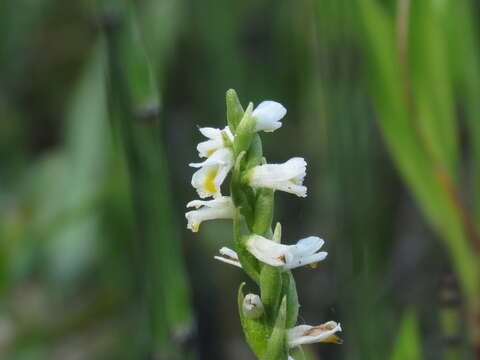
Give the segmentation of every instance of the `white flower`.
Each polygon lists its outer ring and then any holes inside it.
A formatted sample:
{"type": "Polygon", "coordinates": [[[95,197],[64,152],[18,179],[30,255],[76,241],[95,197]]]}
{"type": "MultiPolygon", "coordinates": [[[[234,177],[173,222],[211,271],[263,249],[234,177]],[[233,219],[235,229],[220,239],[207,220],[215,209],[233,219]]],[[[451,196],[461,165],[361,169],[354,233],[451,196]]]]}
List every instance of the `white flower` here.
{"type": "Polygon", "coordinates": [[[222,130],[215,128],[207,127],[199,128],[199,130],[203,135],[209,139],[205,141],[201,142],[197,145],[197,149],[200,157],[208,158],[216,151],[226,146],[222,132],[233,142],[233,135],[230,130],[228,126],[222,130]]]}
{"type": "Polygon", "coordinates": [[[214,256],[215,259],[220,261],[226,263],[233,265],[237,267],[242,268],[242,266],[239,260],[238,256],[236,252],[226,247],[222,247],[219,251],[219,252],[221,256],[214,256]]]}
{"type": "Polygon", "coordinates": [[[222,196],[208,201],[196,200],[192,201],[187,204],[187,209],[192,207],[198,209],[187,212],[185,215],[188,221],[187,228],[197,233],[202,222],[207,220],[220,219],[229,219],[233,218],[235,209],[231,198],[226,196],[222,196]]]}
{"type": "Polygon", "coordinates": [[[340,324],[333,321],[328,322],[318,326],[300,325],[290,329],[287,332],[288,344],[290,348],[306,344],[310,344],[320,342],[325,342],[342,343],[341,339],[334,334],[342,330],[340,324]]]}
{"type": "Polygon", "coordinates": [[[306,174],[306,162],[303,158],[295,157],[282,164],[266,164],[257,166],[251,169],[247,175],[248,182],[251,187],[261,187],[270,188],[291,193],[301,197],[306,197],[307,190],[306,186],[303,186],[303,181],[306,174]]]}
{"type": "Polygon", "coordinates": [[[281,104],[277,102],[268,100],[259,104],[253,111],[252,115],[256,120],[256,124],[254,130],[258,132],[259,131],[272,132],[282,126],[281,119],[286,115],[287,111],[285,107],[281,104]]]}
{"type": "Polygon", "coordinates": [[[192,163],[188,165],[192,167],[201,168],[193,174],[191,184],[195,188],[202,199],[211,196],[217,197],[221,196],[220,187],[233,165],[234,160],[232,150],[229,148],[223,148],[214,152],[208,159],[201,163],[192,163]]]}
{"type": "Polygon", "coordinates": [[[312,236],[300,240],[294,245],[286,245],[277,243],[258,235],[252,235],[247,241],[247,248],[249,252],[261,261],[272,266],[281,267],[283,271],[307,265],[315,267],[317,263],[325,259],[328,252],[316,252],[323,246],[324,242],[322,239],[312,236]]]}

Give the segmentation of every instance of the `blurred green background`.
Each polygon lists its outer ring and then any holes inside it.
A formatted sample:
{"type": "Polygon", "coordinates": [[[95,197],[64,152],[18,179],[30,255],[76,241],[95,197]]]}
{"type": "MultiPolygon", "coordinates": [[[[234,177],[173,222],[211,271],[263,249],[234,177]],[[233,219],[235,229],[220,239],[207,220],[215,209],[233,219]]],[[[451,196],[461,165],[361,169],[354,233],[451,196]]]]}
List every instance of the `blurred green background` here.
{"type": "Polygon", "coordinates": [[[307,347],[308,359],[453,359],[480,359],[480,70],[479,3],[472,0],[409,0],[199,1],[185,0],[101,1],[1,0],[0,5],[0,358],[9,360],[46,359],[254,359],[243,338],[236,309],[236,289],[245,276],[236,269],[213,261],[213,256],[221,246],[231,246],[231,224],[227,221],[207,222],[196,235],[186,230],[185,204],[196,197],[187,164],[197,159],[195,144],[202,140],[197,126],[225,127],[224,91],[235,88],[244,104],[270,99],[283,103],[289,111],[280,130],[263,136],[265,154],[270,162],[282,162],[295,155],[307,158],[309,196],[303,201],[286,194],[277,195],[275,219],[282,222],[287,243],[312,234],[324,237],[329,256],[317,269],[303,268],[295,271],[301,306],[300,320],[311,325],[332,320],[342,322],[344,345],[320,344],[307,347]]]}

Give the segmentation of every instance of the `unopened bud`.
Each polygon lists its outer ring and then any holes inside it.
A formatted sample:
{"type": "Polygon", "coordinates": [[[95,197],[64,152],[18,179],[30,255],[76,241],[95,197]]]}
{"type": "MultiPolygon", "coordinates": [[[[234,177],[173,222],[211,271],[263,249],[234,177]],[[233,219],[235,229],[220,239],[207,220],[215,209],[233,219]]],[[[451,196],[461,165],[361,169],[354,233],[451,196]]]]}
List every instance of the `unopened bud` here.
{"type": "Polygon", "coordinates": [[[243,310],[244,314],[246,317],[254,319],[259,317],[263,314],[264,310],[264,309],[263,305],[259,296],[255,294],[247,294],[244,299],[243,304],[243,310]]]}

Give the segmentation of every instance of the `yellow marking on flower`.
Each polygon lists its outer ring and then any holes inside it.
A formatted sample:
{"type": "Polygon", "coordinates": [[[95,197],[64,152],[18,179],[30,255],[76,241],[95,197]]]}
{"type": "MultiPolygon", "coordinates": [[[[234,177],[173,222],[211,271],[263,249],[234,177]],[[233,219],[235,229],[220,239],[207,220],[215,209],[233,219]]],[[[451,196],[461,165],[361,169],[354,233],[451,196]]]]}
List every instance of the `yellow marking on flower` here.
{"type": "Polygon", "coordinates": [[[298,182],[296,178],[292,178],[288,180],[290,182],[296,185],[298,184],[298,182]]]}
{"type": "Polygon", "coordinates": [[[217,149],[211,149],[213,150],[209,150],[206,154],[206,156],[207,158],[211,156],[217,149]]]}
{"type": "Polygon", "coordinates": [[[193,223],[192,232],[198,232],[199,230],[199,229],[201,222],[198,222],[194,224],[193,223]]]}
{"type": "Polygon", "coordinates": [[[329,343],[342,344],[343,342],[343,340],[337,336],[336,335],[332,335],[330,336],[320,342],[329,343]]]}
{"type": "Polygon", "coordinates": [[[316,269],[318,265],[318,262],[315,262],[308,265],[313,269],[316,269]]]}
{"type": "Polygon", "coordinates": [[[218,191],[214,182],[216,175],[217,177],[218,170],[219,169],[215,168],[209,172],[205,178],[205,180],[203,186],[209,193],[215,194],[218,191]]]}

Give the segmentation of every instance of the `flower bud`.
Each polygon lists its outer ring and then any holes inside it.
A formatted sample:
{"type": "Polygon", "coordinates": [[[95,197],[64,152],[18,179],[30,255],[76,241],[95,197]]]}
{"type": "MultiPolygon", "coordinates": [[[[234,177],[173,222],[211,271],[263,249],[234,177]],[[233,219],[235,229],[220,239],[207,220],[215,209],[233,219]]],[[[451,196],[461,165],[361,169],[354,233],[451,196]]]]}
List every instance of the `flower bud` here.
{"type": "Polygon", "coordinates": [[[243,304],[243,312],[246,317],[254,319],[259,317],[263,314],[264,310],[264,309],[263,305],[259,296],[255,294],[247,294],[244,299],[243,304]]]}

